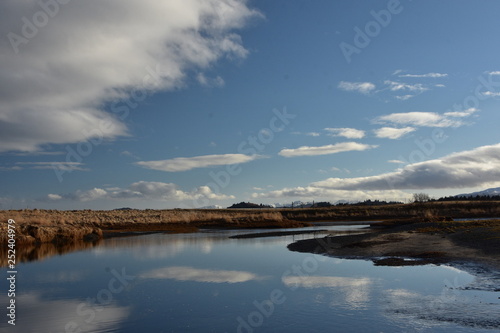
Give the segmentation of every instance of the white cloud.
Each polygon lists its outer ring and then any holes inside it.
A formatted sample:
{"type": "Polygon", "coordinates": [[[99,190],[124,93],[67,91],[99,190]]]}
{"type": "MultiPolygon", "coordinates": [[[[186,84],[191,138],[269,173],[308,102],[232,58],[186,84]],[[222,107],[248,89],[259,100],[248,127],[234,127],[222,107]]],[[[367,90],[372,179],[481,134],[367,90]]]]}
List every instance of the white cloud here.
{"type": "MultiPolygon", "coordinates": [[[[2,57],[2,72],[0,82],[0,152],[13,151],[36,152],[45,144],[59,144],[81,142],[91,138],[110,139],[129,134],[122,118],[127,117],[123,111],[107,112],[101,106],[108,103],[113,111],[120,110],[120,101],[131,96],[129,92],[135,91],[137,96],[143,96],[158,90],[167,90],[183,87],[191,69],[204,70],[222,58],[245,58],[249,52],[242,46],[241,38],[234,31],[245,26],[249,19],[260,16],[258,12],[248,8],[244,0],[176,0],[168,1],[146,0],[109,0],[96,6],[92,1],[74,1],[66,5],[61,5],[58,13],[31,38],[22,43],[9,43],[9,31],[22,38],[22,17],[32,17],[40,8],[37,0],[0,1],[0,30],[4,37],[0,42],[0,53],[2,57]]],[[[217,76],[214,82],[222,85],[223,80],[217,76]]]]}
{"type": "Polygon", "coordinates": [[[500,96],[500,92],[495,92],[487,91],[482,94],[485,96],[492,97],[496,97],[500,96]]]}
{"type": "Polygon", "coordinates": [[[400,74],[399,77],[418,78],[438,78],[447,77],[448,75],[449,74],[441,73],[428,73],[426,74],[400,74]]]}
{"type": "MultiPolygon", "coordinates": [[[[409,164],[393,172],[366,177],[344,178],[329,178],[325,180],[312,183],[303,187],[286,188],[271,191],[251,194],[253,198],[289,198],[298,197],[304,199],[344,200],[355,201],[371,199],[397,200],[402,201],[410,198],[410,194],[401,190],[423,190],[440,189],[490,187],[497,183],[500,178],[500,144],[488,146],[483,146],[469,151],[465,151],[448,155],[442,158],[413,164],[409,164]]],[[[397,160],[390,160],[391,163],[404,163],[397,160]]]]}
{"type": "Polygon", "coordinates": [[[399,160],[389,160],[386,162],[390,163],[401,164],[406,164],[406,162],[399,160]]]}
{"type": "Polygon", "coordinates": [[[136,199],[149,200],[172,201],[195,200],[203,199],[218,200],[234,199],[234,196],[215,193],[207,186],[201,186],[189,192],[179,190],[176,184],[171,183],[155,182],[140,181],[131,184],[128,188],[124,189],[118,188],[107,188],[109,189],[96,188],[89,190],[78,190],[72,193],[62,195],[54,194],[49,194],[46,199],[53,200],[60,200],[64,199],[82,202],[109,199],[136,199]]]}
{"type": "Polygon", "coordinates": [[[410,198],[410,194],[397,190],[376,190],[372,191],[354,190],[339,190],[319,187],[310,185],[303,187],[286,188],[266,192],[256,193],[252,193],[252,198],[272,198],[276,199],[285,198],[300,198],[303,200],[325,200],[333,202],[339,200],[355,201],[366,200],[380,200],[381,198],[387,200],[403,201],[410,198]]]}
{"type": "Polygon", "coordinates": [[[52,201],[61,200],[63,197],[61,195],[55,194],[48,194],[47,196],[49,200],[54,200],[52,201]]]}
{"type": "Polygon", "coordinates": [[[309,156],[324,155],[350,151],[361,151],[374,148],[378,146],[358,143],[356,142],[343,142],[345,143],[340,143],[322,146],[316,147],[303,146],[295,149],[284,149],[279,152],[279,155],[286,157],[309,156]]]}
{"type": "Polygon", "coordinates": [[[85,191],[78,190],[73,194],[69,195],[69,199],[70,198],[74,200],[84,202],[97,200],[106,198],[108,196],[108,192],[106,190],[99,188],[93,188],[93,189],[85,191]]]}
{"type": "Polygon", "coordinates": [[[311,136],[316,137],[320,136],[320,133],[314,132],[310,132],[305,134],[308,136],[311,136]]]}
{"type": "Polygon", "coordinates": [[[325,128],[326,131],[328,131],[330,136],[340,136],[352,139],[360,139],[364,137],[366,133],[362,130],[360,130],[352,128],[325,128]]]}
{"type": "Polygon", "coordinates": [[[463,111],[458,111],[448,112],[444,113],[444,116],[451,117],[456,117],[461,118],[470,116],[474,113],[479,111],[479,109],[475,108],[470,108],[463,111]]]}
{"type": "Polygon", "coordinates": [[[315,188],[342,190],[383,190],[424,189],[442,189],[476,187],[484,186],[489,183],[496,182],[500,177],[500,144],[488,146],[483,146],[472,150],[451,154],[442,158],[408,165],[394,172],[373,176],[353,178],[331,178],[310,184],[315,188]]]}
{"type": "Polygon", "coordinates": [[[260,155],[229,154],[228,154],[224,154],[220,155],[207,155],[191,157],[181,157],[165,160],[135,162],[138,165],[147,168],[161,171],[172,172],[176,172],[185,171],[197,168],[201,168],[215,166],[237,164],[245,163],[264,157],[260,155]]]}
{"type": "Polygon", "coordinates": [[[384,81],[384,84],[388,85],[390,90],[393,91],[408,91],[420,93],[425,91],[429,89],[428,88],[421,84],[409,84],[393,81],[388,80],[384,81]]]}
{"type": "Polygon", "coordinates": [[[376,88],[376,87],[373,83],[367,82],[351,82],[341,81],[338,86],[339,89],[346,91],[355,91],[364,94],[368,94],[376,88]]]}
{"type": "Polygon", "coordinates": [[[428,127],[458,127],[463,125],[462,122],[454,119],[450,119],[444,115],[432,112],[422,112],[417,111],[413,112],[401,113],[396,113],[385,115],[375,118],[375,123],[389,123],[399,125],[406,125],[428,127]]]}
{"type": "Polygon", "coordinates": [[[388,127],[384,127],[379,129],[374,130],[375,135],[379,138],[398,139],[416,130],[416,129],[412,127],[396,128],[388,127]]]}
{"type": "Polygon", "coordinates": [[[500,71],[489,71],[491,72],[485,72],[489,75],[500,75],[500,71]]]}

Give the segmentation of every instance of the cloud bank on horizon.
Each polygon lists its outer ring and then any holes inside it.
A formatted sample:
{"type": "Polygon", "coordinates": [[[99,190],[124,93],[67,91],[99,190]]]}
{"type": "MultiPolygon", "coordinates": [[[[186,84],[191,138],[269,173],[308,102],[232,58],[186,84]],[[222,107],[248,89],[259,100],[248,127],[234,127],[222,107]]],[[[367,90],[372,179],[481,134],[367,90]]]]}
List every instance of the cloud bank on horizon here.
{"type": "Polygon", "coordinates": [[[350,191],[357,191],[357,195],[367,197],[366,193],[359,193],[360,191],[369,193],[373,191],[379,191],[374,194],[383,196],[396,195],[404,197],[398,190],[417,190],[451,188],[463,188],[481,186],[493,186],[500,182],[500,144],[478,147],[472,150],[451,154],[441,158],[407,165],[393,172],[366,177],[346,178],[330,178],[312,183],[305,187],[289,188],[261,193],[253,193],[254,198],[270,197],[274,198],[285,197],[312,197],[339,194],[345,195],[350,191]]]}

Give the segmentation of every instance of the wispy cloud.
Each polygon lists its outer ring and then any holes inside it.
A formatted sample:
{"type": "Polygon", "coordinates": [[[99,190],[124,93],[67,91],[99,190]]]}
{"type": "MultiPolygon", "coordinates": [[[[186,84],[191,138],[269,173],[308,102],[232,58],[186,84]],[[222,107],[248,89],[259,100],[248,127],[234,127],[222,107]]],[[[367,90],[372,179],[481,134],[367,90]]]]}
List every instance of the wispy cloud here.
{"type": "Polygon", "coordinates": [[[383,82],[385,83],[384,84],[388,85],[390,90],[393,91],[407,91],[420,93],[425,91],[429,89],[423,85],[424,84],[417,83],[419,84],[409,84],[395,81],[387,80],[383,82]]]}
{"type": "MultiPolygon", "coordinates": [[[[131,91],[141,91],[145,94],[161,90],[170,90],[184,87],[191,72],[208,68],[221,58],[242,59],[249,54],[235,30],[244,27],[249,20],[263,15],[247,6],[246,1],[228,0],[197,0],[185,2],[146,0],[105,1],[98,6],[90,1],[80,1],[75,5],[64,7],[60,14],[53,17],[34,38],[22,43],[10,42],[0,43],[0,53],[2,57],[2,74],[0,78],[0,152],[13,151],[37,152],[45,144],[59,144],[81,142],[92,138],[112,139],[129,134],[123,120],[124,114],[105,111],[101,106],[107,103],[119,107],[120,101],[129,98],[131,91]]],[[[4,30],[21,35],[21,17],[29,17],[40,10],[39,3],[35,1],[0,1],[0,21],[4,30]]],[[[205,77],[207,83],[223,84],[222,78],[209,79],[205,77]]],[[[203,84],[203,76],[197,78],[203,84]]]]}
{"type": "Polygon", "coordinates": [[[265,157],[261,155],[227,154],[222,154],[220,155],[207,155],[191,157],[180,157],[166,160],[148,161],[144,161],[136,162],[137,165],[150,169],[169,172],[176,172],[185,171],[197,168],[202,168],[214,166],[237,164],[245,163],[265,157]]]}
{"type": "Polygon", "coordinates": [[[360,130],[352,128],[325,128],[324,130],[330,133],[328,135],[337,137],[338,136],[345,137],[351,139],[360,139],[364,137],[366,133],[362,130],[360,130]]]}
{"type": "Polygon", "coordinates": [[[449,76],[447,75],[449,74],[442,73],[438,73],[430,72],[432,73],[420,74],[401,74],[397,75],[400,77],[407,78],[441,78],[449,76]]]}
{"type": "Polygon", "coordinates": [[[363,144],[355,142],[346,142],[334,144],[315,147],[304,146],[294,149],[284,149],[279,152],[279,155],[286,157],[311,156],[333,154],[342,152],[353,151],[362,151],[378,147],[379,146],[373,145],[363,144]]]}
{"type": "Polygon", "coordinates": [[[373,91],[376,87],[373,83],[369,82],[353,82],[341,81],[338,86],[339,89],[346,91],[351,91],[358,92],[364,94],[368,94],[373,91]]]}
{"type": "Polygon", "coordinates": [[[84,167],[84,164],[80,162],[75,162],[46,161],[42,162],[18,162],[11,164],[7,166],[0,166],[0,170],[7,171],[11,171],[31,169],[40,170],[47,170],[70,171],[89,171],[90,169],[84,167]]]}
{"type": "Polygon", "coordinates": [[[395,96],[396,99],[404,101],[414,97],[417,95],[406,94],[408,95],[401,95],[395,96]]]}
{"type": "Polygon", "coordinates": [[[124,189],[118,188],[105,189],[101,188],[95,188],[88,190],[78,190],[72,193],[66,194],[48,194],[47,199],[51,201],[64,200],[70,200],[83,202],[107,199],[138,199],[168,201],[196,200],[201,198],[217,200],[234,199],[234,196],[215,193],[207,186],[201,186],[192,191],[188,192],[180,190],[176,184],[170,183],[156,182],[140,181],[131,184],[128,188],[124,189]]]}
{"type": "Polygon", "coordinates": [[[468,117],[475,113],[479,111],[479,109],[475,108],[470,108],[463,111],[456,111],[448,112],[444,113],[444,116],[449,117],[455,117],[459,118],[468,117]]]}
{"type": "Polygon", "coordinates": [[[141,159],[136,155],[134,154],[129,151],[125,150],[120,153],[120,155],[125,156],[127,156],[135,159],[137,160],[141,159]]]}
{"type": "Polygon", "coordinates": [[[398,113],[394,113],[377,117],[374,120],[375,123],[387,124],[386,123],[398,125],[406,125],[426,127],[458,127],[463,125],[464,123],[460,121],[437,113],[431,112],[426,112],[414,111],[416,112],[398,113]]]}
{"type": "Polygon", "coordinates": [[[214,78],[207,77],[204,73],[199,73],[196,78],[199,83],[204,86],[211,87],[221,87],[225,85],[225,82],[222,77],[218,76],[214,78]]]}
{"type": "Polygon", "coordinates": [[[375,135],[379,138],[398,139],[416,130],[416,129],[412,127],[396,128],[388,127],[384,127],[379,129],[374,130],[375,135]]]}
{"type": "Polygon", "coordinates": [[[89,169],[83,167],[84,164],[80,162],[59,162],[16,162],[16,165],[22,168],[38,169],[41,170],[45,169],[50,170],[57,169],[61,171],[63,170],[68,171],[89,171],[89,169]]]}

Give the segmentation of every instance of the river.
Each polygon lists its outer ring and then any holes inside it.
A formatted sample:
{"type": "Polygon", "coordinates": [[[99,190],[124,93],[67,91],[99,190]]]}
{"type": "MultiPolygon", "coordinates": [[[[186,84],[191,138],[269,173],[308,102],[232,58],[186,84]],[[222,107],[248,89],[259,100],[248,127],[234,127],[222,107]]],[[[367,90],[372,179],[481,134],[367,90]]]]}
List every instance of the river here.
{"type": "MultiPolygon", "coordinates": [[[[277,237],[234,239],[228,237],[250,231],[205,230],[197,233],[183,234],[156,234],[106,239],[98,246],[17,265],[16,326],[8,325],[5,313],[0,324],[0,332],[229,332],[493,332],[500,328],[500,306],[498,277],[491,273],[476,274],[460,268],[444,265],[397,267],[374,266],[371,261],[342,259],[289,251],[286,246],[295,240],[324,236],[325,232],[277,237]]],[[[363,232],[365,225],[333,226],[324,223],[316,229],[327,229],[327,233],[363,232]]],[[[7,284],[2,278],[2,299],[6,299],[7,284]]],[[[2,276],[7,276],[6,269],[2,269],[2,276]]]]}

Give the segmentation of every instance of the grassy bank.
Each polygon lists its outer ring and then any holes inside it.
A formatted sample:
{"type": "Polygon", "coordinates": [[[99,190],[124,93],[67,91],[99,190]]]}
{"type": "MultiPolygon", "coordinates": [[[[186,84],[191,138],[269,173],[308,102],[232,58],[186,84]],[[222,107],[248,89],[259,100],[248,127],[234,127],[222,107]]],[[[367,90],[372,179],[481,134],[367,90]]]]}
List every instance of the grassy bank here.
{"type": "Polygon", "coordinates": [[[43,242],[62,243],[86,239],[91,240],[115,233],[140,231],[145,232],[163,231],[168,232],[192,232],[202,228],[283,228],[307,226],[312,221],[399,220],[411,219],[434,220],[444,216],[454,218],[481,217],[493,217],[500,216],[500,202],[436,202],[372,206],[356,205],[335,206],[326,208],[280,209],[221,209],[207,210],[203,209],[143,210],[122,210],[100,211],[87,210],[69,211],[47,210],[8,210],[0,211],[0,220],[4,222],[0,226],[0,243],[7,243],[6,221],[14,218],[17,226],[16,238],[17,244],[43,242]]]}

